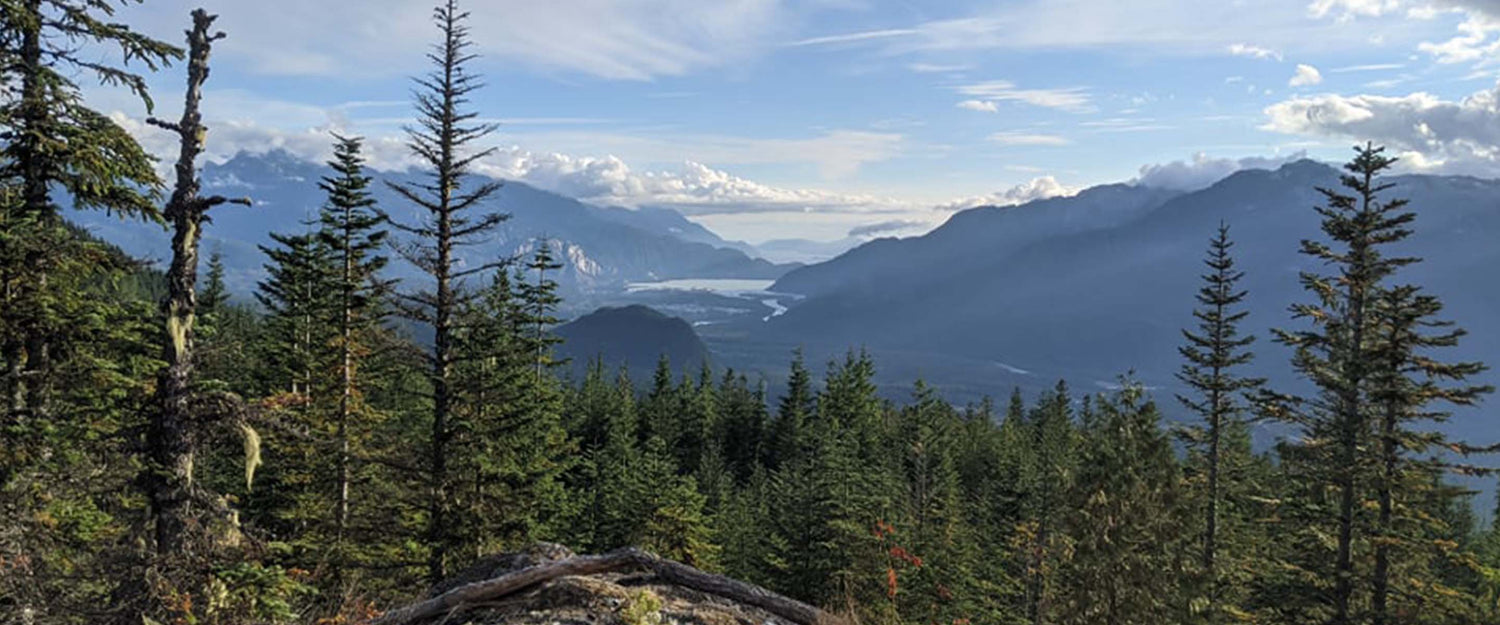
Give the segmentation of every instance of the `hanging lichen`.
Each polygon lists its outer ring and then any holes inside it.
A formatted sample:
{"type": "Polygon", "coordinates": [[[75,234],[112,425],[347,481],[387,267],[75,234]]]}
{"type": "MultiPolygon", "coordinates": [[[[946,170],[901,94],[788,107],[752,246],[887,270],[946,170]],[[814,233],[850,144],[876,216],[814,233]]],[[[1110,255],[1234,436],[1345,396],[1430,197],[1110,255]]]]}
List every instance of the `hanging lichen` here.
{"type": "Polygon", "coordinates": [[[247,492],[252,489],[254,473],[261,463],[261,440],[259,434],[247,424],[240,422],[239,427],[242,433],[245,464],[245,483],[247,492]]]}

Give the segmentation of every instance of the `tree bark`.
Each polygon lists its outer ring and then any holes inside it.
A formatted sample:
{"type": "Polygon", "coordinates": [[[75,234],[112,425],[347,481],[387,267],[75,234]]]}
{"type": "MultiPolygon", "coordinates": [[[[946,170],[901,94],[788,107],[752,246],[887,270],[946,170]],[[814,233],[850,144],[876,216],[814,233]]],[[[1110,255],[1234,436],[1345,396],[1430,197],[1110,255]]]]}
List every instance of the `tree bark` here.
{"type": "Polygon", "coordinates": [[[199,110],[202,86],[209,74],[208,63],[212,42],[223,37],[223,33],[209,33],[215,17],[199,9],[192,13],[193,27],[188,33],[189,52],[188,79],[182,118],[174,124],[153,119],[149,122],[177,133],[180,139],[174,191],[163,213],[173,228],[172,255],[167,276],[168,294],[162,305],[165,316],[163,360],[167,363],[159,375],[156,412],[147,429],[150,463],[147,482],[155,528],[155,551],[159,557],[181,554],[188,545],[188,533],[192,523],[192,489],[195,428],[191,411],[193,364],[193,331],[196,309],[196,288],[199,242],[204,216],[211,207],[230,201],[248,205],[250,200],[229,200],[221,196],[201,197],[194,161],[201,154],[207,130],[202,124],[199,110]]]}

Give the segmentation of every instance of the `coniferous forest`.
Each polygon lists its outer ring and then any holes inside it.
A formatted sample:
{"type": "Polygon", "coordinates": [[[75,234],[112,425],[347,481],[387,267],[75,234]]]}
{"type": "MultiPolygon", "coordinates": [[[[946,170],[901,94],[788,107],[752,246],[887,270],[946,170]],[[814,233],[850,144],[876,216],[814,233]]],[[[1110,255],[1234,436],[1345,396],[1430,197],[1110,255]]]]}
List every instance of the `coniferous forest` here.
{"type": "Polygon", "coordinates": [[[857,349],[828,364],[788,353],[788,384],[773,394],[761,376],[664,359],[648,381],[594,363],[580,379],[553,356],[560,299],[551,247],[478,265],[458,259],[508,219],[493,182],[470,174],[496,129],[469,102],[485,81],[469,69],[474,39],[455,0],[434,9],[429,72],[416,76],[407,145],[423,176],[393,189],[422,219],[402,222],[376,201],[359,136],[330,136],[333,175],[313,182],[326,198],[315,221],[264,248],[265,275],[253,298],[230,297],[221,261],[198,243],[216,213],[262,210],[249,199],[203,194],[195,167],[214,131],[202,124],[214,45],[227,36],[203,10],[184,17],[186,41],[157,41],[114,21],[110,1],[0,0],[0,389],[0,623],[360,623],[416,598],[484,556],[544,540],[594,554],[630,545],[870,623],[1087,625],[1260,623],[1360,625],[1500,623],[1500,527],[1482,523],[1453,474],[1484,475],[1489,441],[1451,440],[1441,432],[1450,412],[1479,404],[1491,390],[1468,381],[1486,366],[1444,354],[1465,338],[1462,323],[1402,271],[1422,259],[1397,256],[1390,247],[1423,226],[1386,177],[1395,161],[1376,145],[1357,146],[1338,187],[1320,189],[1322,231],[1288,234],[1322,270],[1301,275],[1303,291],[1271,337],[1242,332],[1246,301],[1231,223],[1202,235],[1200,291],[1181,295],[1197,322],[1180,336],[1182,396],[1153,394],[1124,372],[1115,387],[1099,394],[1067,387],[954,406],[921,381],[906,401],[884,400],[871,378],[879,363],[857,349]],[[144,101],[182,101],[180,119],[151,119],[181,150],[153,156],[81,96],[84,81],[122,86],[144,101]],[[135,260],[63,219],[63,205],[162,224],[173,236],[158,266],[135,260]],[[1245,372],[1261,345],[1284,344],[1303,386],[1277,389],[1245,372]],[[181,75],[184,93],[146,93],[146,72],[181,75]],[[1272,449],[1251,446],[1257,426],[1287,433],[1272,449]],[[119,48],[127,64],[100,63],[83,45],[119,48]],[[1164,403],[1195,416],[1180,425],[1163,421],[1164,403]],[[421,279],[391,279],[393,263],[415,266],[421,279]]]}

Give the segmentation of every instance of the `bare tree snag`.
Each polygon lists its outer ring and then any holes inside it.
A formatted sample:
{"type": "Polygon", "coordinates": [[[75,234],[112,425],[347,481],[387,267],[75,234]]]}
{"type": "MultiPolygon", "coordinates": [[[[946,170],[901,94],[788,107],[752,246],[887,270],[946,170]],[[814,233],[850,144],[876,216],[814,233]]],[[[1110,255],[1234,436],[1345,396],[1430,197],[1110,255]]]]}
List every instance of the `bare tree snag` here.
{"type": "Polygon", "coordinates": [[[196,429],[192,414],[193,326],[195,321],[197,268],[201,229],[210,208],[227,202],[250,205],[250,199],[229,199],[221,196],[201,197],[195,162],[202,151],[208,129],[202,125],[200,111],[201,89],[209,74],[208,61],[213,42],[226,36],[221,32],[209,33],[215,17],[200,9],[192,11],[193,27],[187,33],[189,48],[188,78],[184,107],[180,121],[173,123],[150,118],[147,122],[175,133],[180,137],[179,154],[175,164],[176,184],[163,214],[173,229],[172,256],[167,276],[168,294],[162,305],[165,315],[163,360],[167,363],[160,373],[157,391],[158,409],[149,426],[148,443],[151,464],[148,479],[152,516],[155,523],[155,549],[158,556],[181,554],[187,545],[187,534],[192,523],[192,479],[196,429]]]}
{"type": "Polygon", "coordinates": [[[373,621],[370,625],[410,625],[458,611],[477,604],[493,601],[557,578],[636,570],[648,571],[664,582],[714,595],[763,610],[797,625],[843,625],[843,619],[813,606],[785,597],[751,584],[702,571],[687,565],[671,561],[635,548],[627,548],[596,556],[576,556],[515,571],[493,579],[460,586],[431,599],[391,611],[373,621]]]}

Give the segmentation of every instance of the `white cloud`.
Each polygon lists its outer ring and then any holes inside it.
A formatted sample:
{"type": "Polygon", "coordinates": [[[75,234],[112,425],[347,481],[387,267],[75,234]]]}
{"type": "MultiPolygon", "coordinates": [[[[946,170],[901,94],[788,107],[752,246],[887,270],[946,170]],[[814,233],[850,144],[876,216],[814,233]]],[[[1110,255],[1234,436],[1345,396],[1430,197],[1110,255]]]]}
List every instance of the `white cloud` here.
{"type": "Polygon", "coordinates": [[[1047,89],[1019,89],[1013,82],[1002,80],[994,80],[958,86],[954,89],[961,95],[971,96],[990,103],[1006,101],[1014,101],[1040,107],[1059,109],[1071,112],[1085,112],[1093,110],[1087,88],[1078,87],[1047,89]]]}
{"type": "Polygon", "coordinates": [[[1214,158],[1200,152],[1193,155],[1191,161],[1176,161],[1142,166],[1137,177],[1132,182],[1136,185],[1176,190],[1191,191],[1205,188],[1240,170],[1249,169],[1274,169],[1288,162],[1307,157],[1304,151],[1281,157],[1214,158]]]}
{"type": "MultiPolygon", "coordinates": [[[[875,196],[765,185],[691,160],[672,170],[636,171],[618,156],[580,156],[557,152],[540,152],[514,145],[503,146],[474,166],[477,174],[521,182],[590,202],[623,206],[668,205],[692,216],[728,213],[788,211],[878,214],[916,207],[913,203],[875,196]]],[[[210,121],[211,130],[203,158],[219,163],[242,151],[256,154],[280,149],[307,161],[322,162],[331,158],[331,131],[346,130],[329,125],[293,131],[270,128],[247,122],[210,121]]],[[[416,165],[401,136],[386,135],[367,138],[365,153],[372,168],[388,171],[402,171],[416,165]]],[[[172,154],[176,149],[174,136],[117,112],[113,117],[153,154],[172,154]]],[[[828,149],[817,147],[822,138],[799,140],[777,140],[769,149],[780,158],[793,158],[787,154],[828,149]]],[[[740,149],[756,149],[741,144],[740,149]]]]}
{"type": "Polygon", "coordinates": [[[1458,26],[1459,35],[1441,43],[1424,42],[1418,45],[1418,50],[1431,56],[1440,64],[1449,64],[1493,60],[1500,48],[1500,39],[1491,40],[1491,35],[1500,31],[1500,22],[1481,15],[1472,15],[1458,26]]]}
{"type": "Polygon", "coordinates": [[[1070,145],[1070,141],[1064,137],[1056,135],[1033,133],[1007,132],[998,132],[987,136],[988,140],[1002,145],[1013,146],[1061,146],[1070,145]]]}
{"type": "Polygon", "coordinates": [[[1443,12],[1461,13],[1466,18],[1458,26],[1458,35],[1441,42],[1422,42],[1417,47],[1418,51],[1431,56],[1439,63],[1448,64],[1475,62],[1481,65],[1493,64],[1500,50],[1500,38],[1491,38],[1500,32],[1500,4],[1492,0],[1314,0],[1308,7],[1308,13],[1314,17],[1336,17],[1340,22],[1362,17],[1378,17],[1397,13],[1404,6],[1406,18],[1417,20],[1429,20],[1443,12]]]}
{"type": "Polygon", "coordinates": [[[1268,48],[1241,43],[1235,43],[1228,46],[1228,51],[1231,55],[1266,60],[1275,60],[1279,61],[1283,59],[1282,53],[1268,48]]]}
{"type": "Polygon", "coordinates": [[[1288,81],[1288,85],[1293,87],[1306,86],[1320,84],[1322,81],[1321,73],[1314,66],[1303,64],[1297,64],[1293,77],[1288,81]]]}
{"type": "Polygon", "coordinates": [[[958,102],[956,106],[960,108],[973,111],[993,113],[998,112],[998,105],[992,101],[975,100],[971,99],[958,102]]]}
{"type": "Polygon", "coordinates": [[[1072,196],[1081,189],[1061,184],[1052,176],[1042,176],[1010,188],[985,195],[965,198],[946,203],[935,207],[941,211],[954,211],[983,206],[1003,206],[1016,205],[1046,198],[1072,196]]]}
{"type": "Polygon", "coordinates": [[[1500,87],[1475,93],[1458,101],[1446,100],[1434,95],[1420,92],[1398,97],[1373,95],[1325,95],[1293,98],[1273,105],[1264,110],[1267,120],[1264,129],[1289,134],[1363,142],[1367,140],[1386,145],[1403,156],[1402,166],[1408,169],[1500,176],[1500,105],[1500,87]]]}
{"type": "Polygon", "coordinates": [[[1312,17],[1321,18],[1331,15],[1340,19],[1350,19],[1356,17],[1377,17],[1394,11],[1402,4],[1397,0],[1313,0],[1308,7],[1308,12],[1312,17]]]}

